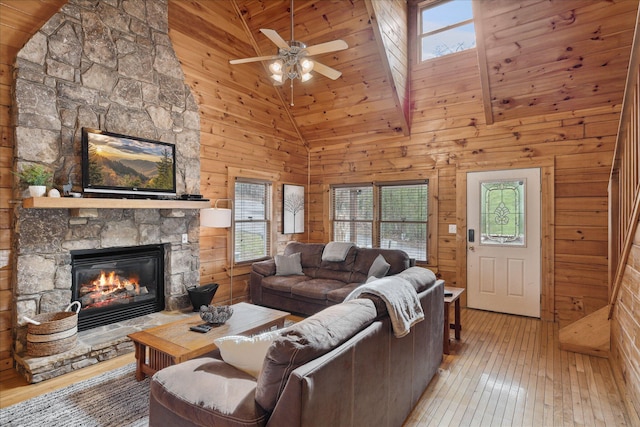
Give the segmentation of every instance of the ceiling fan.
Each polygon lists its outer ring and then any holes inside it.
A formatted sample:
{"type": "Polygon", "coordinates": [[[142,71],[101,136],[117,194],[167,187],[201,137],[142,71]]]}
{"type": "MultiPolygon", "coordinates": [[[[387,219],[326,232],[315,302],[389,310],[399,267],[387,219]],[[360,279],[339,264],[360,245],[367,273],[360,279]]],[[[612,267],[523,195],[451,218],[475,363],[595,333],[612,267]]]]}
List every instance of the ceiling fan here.
{"type": "Polygon", "coordinates": [[[274,80],[274,85],[283,85],[287,79],[291,80],[291,88],[293,93],[293,80],[300,79],[303,83],[313,77],[311,73],[312,70],[329,78],[335,80],[341,76],[341,72],[309,58],[310,56],[348,49],[348,44],[340,39],[311,46],[294,39],[294,19],[293,0],[291,0],[290,12],[291,16],[291,40],[288,44],[274,29],[260,29],[260,31],[278,47],[278,54],[272,55],[230,60],[230,64],[238,64],[262,61],[273,61],[268,68],[273,75],[269,76],[274,80]]]}

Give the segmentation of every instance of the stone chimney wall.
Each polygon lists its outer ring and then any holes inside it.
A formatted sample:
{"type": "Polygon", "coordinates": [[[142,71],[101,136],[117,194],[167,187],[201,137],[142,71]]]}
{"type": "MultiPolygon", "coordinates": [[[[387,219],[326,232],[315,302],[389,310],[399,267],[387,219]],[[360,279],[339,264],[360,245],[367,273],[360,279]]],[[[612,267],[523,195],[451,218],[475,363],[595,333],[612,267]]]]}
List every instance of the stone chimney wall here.
{"type": "MultiPolygon", "coordinates": [[[[62,191],[62,185],[71,180],[74,191],[81,192],[81,127],[88,127],[176,144],[177,193],[199,193],[200,171],[200,124],[197,104],[184,80],[184,76],[168,35],[168,0],[70,0],[67,4],[45,24],[19,52],[15,68],[14,104],[12,110],[15,127],[14,171],[30,164],[40,164],[54,172],[54,187],[62,191]]],[[[22,316],[64,309],[71,299],[71,281],[70,250],[89,249],[162,243],[167,249],[165,297],[168,310],[189,306],[184,286],[199,283],[199,219],[197,210],[155,209],[109,209],[109,200],[105,198],[105,209],[25,209],[18,205],[15,210],[15,240],[14,303],[18,324],[23,325],[22,316]],[[181,238],[186,232],[189,243],[183,244],[181,238]]],[[[16,181],[14,196],[19,199],[27,196],[23,185],[16,181]]]]}

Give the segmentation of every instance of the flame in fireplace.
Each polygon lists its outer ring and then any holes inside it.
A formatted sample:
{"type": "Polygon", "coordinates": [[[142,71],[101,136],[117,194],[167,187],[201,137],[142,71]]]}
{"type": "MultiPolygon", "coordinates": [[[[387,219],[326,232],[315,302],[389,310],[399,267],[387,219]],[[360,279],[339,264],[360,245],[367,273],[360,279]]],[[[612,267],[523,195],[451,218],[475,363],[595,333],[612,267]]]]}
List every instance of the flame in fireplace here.
{"type": "Polygon", "coordinates": [[[116,275],[116,272],[112,271],[107,275],[103,271],[98,279],[91,283],[99,289],[101,289],[104,294],[109,294],[122,289],[129,289],[132,285],[135,289],[136,293],[140,292],[139,291],[139,287],[138,278],[124,278],[121,280],[120,276],[116,275]]]}
{"type": "Polygon", "coordinates": [[[123,277],[114,271],[108,272],[102,271],[96,279],[81,285],[79,293],[80,298],[83,308],[92,308],[105,306],[117,302],[124,302],[139,295],[144,295],[148,293],[147,288],[139,285],[139,278],[134,276],[127,277],[123,277]]]}

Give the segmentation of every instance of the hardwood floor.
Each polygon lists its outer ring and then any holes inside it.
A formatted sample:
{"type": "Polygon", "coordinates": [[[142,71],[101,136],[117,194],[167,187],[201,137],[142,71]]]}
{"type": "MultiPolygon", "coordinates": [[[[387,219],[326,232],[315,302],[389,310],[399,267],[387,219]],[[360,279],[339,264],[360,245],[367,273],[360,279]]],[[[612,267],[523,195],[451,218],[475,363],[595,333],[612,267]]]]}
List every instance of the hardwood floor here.
{"type": "Polygon", "coordinates": [[[466,309],[462,309],[462,341],[453,343],[451,355],[445,355],[439,372],[433,379],[416,407],[405,422],[404,426],[631,426],[626,410],[621,400],[608,359],[558,350],[558,325],[530,318],[466,309]]]}
{"type": "MultiPolygon", "coordinates": [[[[614,381],[609,360],[558,350],[558,325],[522,317],[462,309],[462,341],[452,343],[450,355],[445,355],[440,370],[405,423],[405,427],[421,426],[631,426],[614,381]]],[[[30,385],[13,373],[0,377],[0,407],[4,407],[134,361],[131,354],[38,384],[30,385]]]]}

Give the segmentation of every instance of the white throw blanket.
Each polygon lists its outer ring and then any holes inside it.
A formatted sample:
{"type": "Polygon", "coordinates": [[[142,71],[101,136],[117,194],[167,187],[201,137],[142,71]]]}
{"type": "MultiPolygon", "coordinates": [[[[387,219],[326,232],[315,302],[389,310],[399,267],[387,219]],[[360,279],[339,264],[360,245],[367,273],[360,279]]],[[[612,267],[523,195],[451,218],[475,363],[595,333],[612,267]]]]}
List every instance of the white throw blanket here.
{"type": "Polygon", "coordinates": [[[345,260],[350,248],[354,246],[354,243],[348,242],[330,242],[325,245],[322,256],[322,261],[340,262],[345,260]]]}
{"type": "Polygon", "coordinates": [[[381,278],[359,286],[350,293],[345,299],[345,301],[356,298],[362,294],[366,293],[379,296],[385,302],[392,324],[395,336],[399,338],[408,334],[412,326],[424,319],[424,314],[416,291],[410,282],[402,278],[395,276],[390,276],[381,278]]]}

